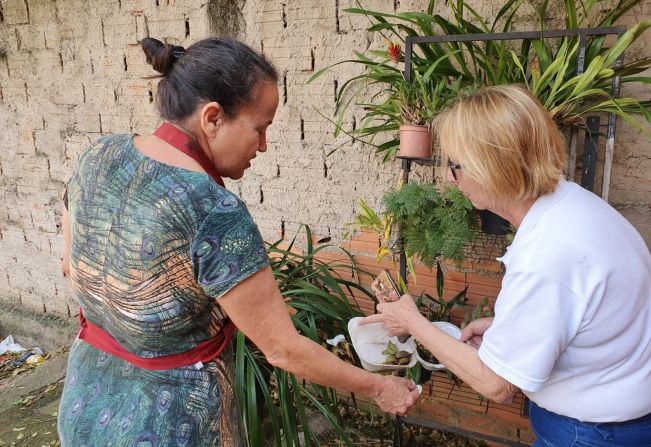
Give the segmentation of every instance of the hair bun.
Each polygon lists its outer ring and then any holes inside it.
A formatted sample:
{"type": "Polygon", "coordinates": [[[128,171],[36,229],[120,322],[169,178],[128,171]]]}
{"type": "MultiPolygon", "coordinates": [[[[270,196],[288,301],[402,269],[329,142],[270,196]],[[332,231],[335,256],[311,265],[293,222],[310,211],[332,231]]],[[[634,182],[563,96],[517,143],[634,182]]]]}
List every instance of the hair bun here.
{"type": "Polygon", "coordinates": [[[154,38],[146,37],[141,42],[141,46],[146,56],[146,61],[158,72],[165,76],[171,71],[175,62],[185,54],[186,50],[181,46],[176,46],[161,42],[161,41],[154,38]]]}

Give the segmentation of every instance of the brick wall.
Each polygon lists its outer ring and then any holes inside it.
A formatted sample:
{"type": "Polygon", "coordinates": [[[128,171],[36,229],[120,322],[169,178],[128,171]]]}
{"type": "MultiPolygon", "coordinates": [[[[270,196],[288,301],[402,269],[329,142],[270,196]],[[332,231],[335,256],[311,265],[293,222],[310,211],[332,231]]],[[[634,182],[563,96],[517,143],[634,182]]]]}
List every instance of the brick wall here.
{"type": "MultiPolygon", "coordinates": [[[[137,40],[148,35],[186,46],[210,34],[235,35],[266,54],[281,71],[280,89],[281,99],[275,123],[269,130],[269,152],[257,159],[243,180],[228,184],[247,202],[267,241],[294,234],[300,222],[308,223],[319,237],[330,236],[336,241],[344,234],[344,224],[352,220],[359,198],[378,206],[383,191],[397,182],[399,163],[382,164],[370,150],[357,143],[347,144],[328,158],[327,154],[346,140],[333,138],[333,127],[319,114],[333,115],[335,90],[355,73],[354,67],[341,66],[306,86],[306,80],[319,69],[353,55],[352,51],[383,47],[385,43],[369,38],[365,30],[369,23],[364,18],[343,13],[344,8],[356,6],[355,0],[252,1],[144,0],[86,1],[74,0],[0,0],[0,117],[3,124],[0,157],[0,251],[0,302],[67,317],[76,314],[67,282],[61,277],[59,266],[61,251],[59,196],[82,151],[102,134],[117,132],[151,133],[159,121],[153,102],[156,82],[142,77],[154,74],[146,64],[137,40]]],[[[651,244],[651,159],[646,138],[622,123],[618,128],[610,201],[635,224],[647,241],[651,244]]],[[[496,295],[499,268],[479,252],[459,270],[463,280],[451,281],[450,292],[462,287],[465,280],[488,285],[476,297],[496,295]]],[[[361,2],[366,8],[390,11],[417,10],[424,2],[371,0],[361,2]]],[[[624,17],[621,23],[630,24],[651,17],[651,5],[647,2],[624,17]]],[[[371,251],[375,242],[362,234],[350,248],[362,255],[371,251]]],[[[435,168],[415,167],[411,179],[430,181],[437,173],[435,168]]],[[[627,56],[641,56],[650,45],[651,32],[627,56]]],[[[477,2],[487,16],[495,14],[495,2],[477,2]]],[[[477,247],[504,246],[501,240],[482,239],[477,247]]],[[[532,11],[523,13],[522,28],[531,22],[532,11]]]]}

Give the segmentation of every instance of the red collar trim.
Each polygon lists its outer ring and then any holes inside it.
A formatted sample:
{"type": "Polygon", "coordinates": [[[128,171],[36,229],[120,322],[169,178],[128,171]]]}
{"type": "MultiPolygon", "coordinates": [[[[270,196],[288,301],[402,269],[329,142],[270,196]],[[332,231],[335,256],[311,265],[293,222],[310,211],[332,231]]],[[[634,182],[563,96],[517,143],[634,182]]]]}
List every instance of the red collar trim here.
{"type": "Polygon", "coordinates": [[[210,160],[204,152],[198,145],[193,137],[185,132],[169,123],[165,122],[154,132],[154,135],[171,145],[181,152],[189,156],[199,163],[206,173],[212,177],[217,183],[223,187],[225,186],[223,180],[210,160]]]}

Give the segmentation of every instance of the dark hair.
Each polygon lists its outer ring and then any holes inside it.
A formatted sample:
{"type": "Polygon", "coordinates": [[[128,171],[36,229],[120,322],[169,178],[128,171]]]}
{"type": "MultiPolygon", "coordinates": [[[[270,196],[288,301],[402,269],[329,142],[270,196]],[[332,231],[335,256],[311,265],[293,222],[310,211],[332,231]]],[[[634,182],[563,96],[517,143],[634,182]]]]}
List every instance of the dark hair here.
{"type": "Polygon", "coordinates": [[[260,81],[278,82],[278,74],[272,64],[262,55],[243,43],[231,39],[214,37],[199,41],[190,46],[187,50],[180,46],[171,45],[152,38],[143,38],[141,45],[149,64],[163,76],[158,85],[157,98],[158,107],[162,117],[173,122],[183,120],[192,114],[200,103],[206,101],[216,101],[221,105],[227,115],[235,116],[242,105],[252,103],[256,98],[257,86],[260,81]]]}

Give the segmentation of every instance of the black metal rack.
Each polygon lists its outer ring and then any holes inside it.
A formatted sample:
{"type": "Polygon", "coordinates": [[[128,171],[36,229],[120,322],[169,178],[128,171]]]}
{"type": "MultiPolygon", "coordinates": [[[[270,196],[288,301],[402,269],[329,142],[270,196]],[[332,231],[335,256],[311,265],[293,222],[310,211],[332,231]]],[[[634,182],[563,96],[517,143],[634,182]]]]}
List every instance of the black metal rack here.
{"type": "MultiPolygon", "coordinates": [[[[404,76],[407,81],[411,81],[413,72],[412,67],[412,60],[413,48],[414,44],[475,42],[505,40],[535,40],[551,38],[578,37],[579,42],[576,71],[577,75],[583,73],[585,66],[585,58],[587,38],[591,36],[623,35],[628,29],[624,26],[608,27],[556,30],[499,33],[452,35],[432,36],[407,36],[405,42],[405,67],[404,76]]],[[[617,118],[616,114],[610,113],[608,118],[603,178],[600,196],[608,202],[610,182],[610,175],[614,150],[614,142],[617,118]]],[[[571,132],[568,171],[568,179],[573,180],[576,167],[578,128],[573,126],[571,132]]],[[[620,76],[615,76],[613,80],[611,95],[618,98],[620,90],[620,76]]],[[[615,67],[619,67],[623,64],[624,52],[615,60],[615,67]]],[[[403,169],[410,170],[411,160],[403,160],[403,169]]],[[[589,184],[582,184],[585,188],[589,184]]]]}
{"type": "MultiPolygon", "coordinates": [[[[586,44],[589,36],[623,35],[628,29],[624,26],[608,27],[538,31],[432,36],[407,36],[405,42],[405,64],[404,79],[411,81],[413,73],[412,63],[413,45],[418,44],[477,42],[508,40],[534,40],[551,38],[578,37],[579,43],[576,67],[576,74],[583,73],[585,66],[586,44]]],[[[597,137],[599,130],[599,117],[588,117],[586,121],[587,130],[582,162],[581,186],[593,191],[597,153],[597,137]]],[[[602,199],[608,201],[617,116],[611,112],[608,116],[601,194],[602,199]]],[[[503,443],[507,445],[525,445],[519,443],[493,436],[461,429],[461,428],[437,423],[423,419],[409,417],[407,421],[434,428],[458,433],[465,435],[503,443]]],[[[578,127],[572,126],[570,133],[570,137],[567,178],[574,181],[577,153],[578,127]]],[[[412,164],[435,165],[438,161],[429,159],[415,159],[401,158],[402,183],[407,185],[412,164]]],[[[403,437],[402,428],[403,420],[399,417],[396,421],[396,427],[393,446],[402,446],[403,437]]],[[[399,266],[401,279],[407,284],[407,266],[405,252],[401,249],[399,266]]],[[[621,77],[617,76],[613,80],[611,93],[613,97],[619,97],[621,77]]],[[[526,400],[523,396],[521,416],[528,416],[526,400]]],[[[615,60],[615,67],[619,67],[623,64],[624,52],[615,60]]],[[[488,410],[488,401],[485,406],[488,410]]]]}

